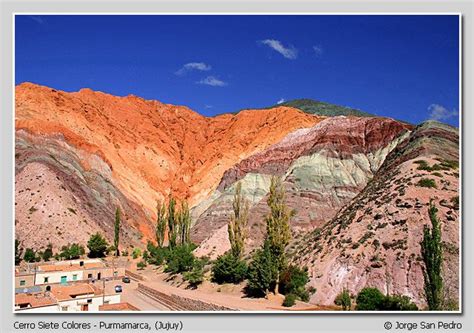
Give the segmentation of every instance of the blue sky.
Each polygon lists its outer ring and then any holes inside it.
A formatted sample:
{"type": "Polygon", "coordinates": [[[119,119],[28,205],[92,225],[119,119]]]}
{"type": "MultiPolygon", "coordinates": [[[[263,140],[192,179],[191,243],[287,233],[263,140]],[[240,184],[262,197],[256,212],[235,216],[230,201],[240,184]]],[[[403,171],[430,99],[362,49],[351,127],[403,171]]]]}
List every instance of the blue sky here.
{"type": "Polygon", "coordinates": [[[458,16],[16,16],[16,84],[28,81],[67,91],[76,91],[85,87],[122,96],[132,94],[173,104],[186,105],[198,112],[207,116],[249,108],[263,107],[275,104],[279,101],[300,98],[309,98],[355,108],[379,115],[392,117],[416,123],[432,118],[458,126],[459,70],[458,16]]]}

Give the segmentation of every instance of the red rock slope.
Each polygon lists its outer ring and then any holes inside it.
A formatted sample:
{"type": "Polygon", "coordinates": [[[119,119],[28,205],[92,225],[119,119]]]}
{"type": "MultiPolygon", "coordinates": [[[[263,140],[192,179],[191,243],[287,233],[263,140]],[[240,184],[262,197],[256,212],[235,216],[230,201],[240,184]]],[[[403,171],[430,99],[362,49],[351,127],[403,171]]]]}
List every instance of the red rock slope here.
{"type": "MultiPolygon", "coordinates": [[[[137,234],[144,234],[145,238],[152,237],[152,229],[148,221],[154,214],[156,200],[164,198],[172,191],[176,197],[188,199],[192,205],[205,198],[214,191],[226,170],[243,159],[281,140],[286,134],[300,128],[311,127],[323,118],[308,115],[294,108],[282,107],[265,110],[246,110],[234,115],[227,114],[211,118],[204,117],[184,106],[177,106],[143,99],[135,96],[119,97],[86,89],[69,93],[29,83],[24,83],[16,87],[17,173],[17,233],[24,239],[40,231],[44,234],[47,230],[37,229],[30,213],[30,201],[25,202],[22,190],[37,191],[36,187],[46,187],[55,182],[33,184],[34,177],[51,172],[48,177],[59,182],[58,188],[68,183],[67,177],[72,177],[86,193],[72,195],[69,203],[62,203],[59,195],[55,197],[58,205],[81,211],[80,221],[71,216],[75,228],[85,228],[84,237],[99,225],[108,230],[111,223],[102,221],[109,217],[114,205],[127,206],[126,213],[137,234]],[[86,212],[88,204],[95,205],[99,202],[103,213],[86,212]],[[83,219],[91,223],[90,229],[83,226],[83,219]],[[56,179],[56,174],[61,172],[65,174],[56,179]],[[94,180],[98,189],[91,187],[94,180]]],[[[62,207],[56,214],[68,214],[62,207]]],[[[35,201],[39,205],[45,202],[35,201]]]]}

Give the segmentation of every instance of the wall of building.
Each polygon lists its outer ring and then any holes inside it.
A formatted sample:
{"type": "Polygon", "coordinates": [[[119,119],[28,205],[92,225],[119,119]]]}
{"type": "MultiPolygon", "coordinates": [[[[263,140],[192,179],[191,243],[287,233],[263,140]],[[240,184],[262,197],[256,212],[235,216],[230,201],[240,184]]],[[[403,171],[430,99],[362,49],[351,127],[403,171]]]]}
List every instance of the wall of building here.
{"type": "MultiPolygon", "coordinates": [[[[103,296],[96,296],[92,295],[91,297],[83,296],[79,298],[74,299],[65,301],[59,301],[59,311],[64,311],[73,312],[82,311],[82,305],[87,303],[88,307],[88,311],[99,311],[99,306],[103,304],[103,296]]],[[[113,304],[120,303],[120,295],[108,295],[104,296],[106,304],[113,304]]]]}
{"type": "Polygon", "coordinates": [[[57,312],[60,310],[59,309],[58,305],[51,305],[49,306],[38,307],[32,308],[27,308],[19,309],[19,307],[15,307],[15,311],[21,312],[34,313],[44,313],[57,312]]]}
{"type": "Polygon", "coordinates": [[[35,281],[34,274],[27,274],[23,275],[15,275],[15,288],[21,288],[30,287],[35,285],[35,281]],[[21,281],[24,281],[24,284],[21,283],[21,281]]]}
{"type": "Polygon", "coordinates": [[[80,281],[84,279],[83,272],[83,270],[79,270],[75,271],[64,271],[42,272],[37,272],[36,275],[35,284],[37,285],[50,284],[61,283],[61,278],[62,276],[66,276],[67,280],[67,282],[80,281]],[[45,277],[48,277],[48,282],[45,282],[45,277]],[[74,275],[76,275],[76,279],[74,281],[74,275]]]}

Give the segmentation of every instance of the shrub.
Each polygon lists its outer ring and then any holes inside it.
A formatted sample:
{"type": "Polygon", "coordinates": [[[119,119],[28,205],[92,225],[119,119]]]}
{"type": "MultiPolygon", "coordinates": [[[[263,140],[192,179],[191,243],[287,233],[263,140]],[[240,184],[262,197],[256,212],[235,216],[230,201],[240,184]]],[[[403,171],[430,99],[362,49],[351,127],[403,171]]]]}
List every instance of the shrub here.
{"type": "Polygon", "coordinates": [[[140,255],[141,257],[141,250],[138,248],[134,248],[132,252],[132,257],[133,259],[137,259],[140,255]]]}
{"type": "Polygon", "coordinates": [[[98,232],[95,234],[91,235],[91,236],[88,242],[87,246],[89,250],[89,257],[93,258],[97,258],[104,257],[108,246],[108,244],[104,237],[98,232]]]}
{"type": "Polygon", "coordinates": [[[15,265],[19,265],[22,260],[23,248],[22,248],[19,240],[15,239],[15,265]]]}
{"type": "Polygon", "coordinates": [[[459,196],[455,196],[451,198],[450,201],[453,205],[453,208],[457,210],[459,210],[459,196]]]}
{"type": "Polygon", "coordinates": [[[309,301],[309,294],[305,287],[309,280],[307,268],[302,269],[293,265],[289,265],[282,273],[280,279],[279,292],[285,295],[293,294],[303,301],[309,301]]]}
{"type": "Polygon", "coordinates": [[[144,250],[142,256],[143,260],[146,262],[149,258],[149,254],[147,250],[144,250]]]}
{"type": "Polygon", "coordinates": [[[166,264],[165,272],[173,273],[174,274],[189,271],[193,268],[195,258],[192,252],[195,248],[195,244],[183,244],[175,247],[167,252],[166,259],[167,266],[166,264]]]}
{"type": "Polygon", "coordinates": [[[357,305],[356,306],[356,310],[360,310],[364,311],[371,310],[380,310],[383,301],[385,297],[377,288],[370,288],[366,287],[361,290],[357,296],[356,301],[357,305]]]}
{"type": "Polygon", "coordinates": [[[169,252],[168,248],[158,247],[160,246],[155,246],[150,242],[148,242],[147,247],[148,255],[148,259],[147,259],[150,264],[157,265],[162,265],[169,252]]]}
{"type": "Polygon", "coordinates": [[[192,270],[188,272],[184,272],[183,277],[184,280],[188,282],[190,287],[195,289],[198,285],[202,283],[204,279],[204,271],[203,269],[205,265],[206,261],[204,260],[195,260],[193,266],[192,270]]]}
{"type": "Polygon", "coordinates": [[[50,260],[53,256],[52,244],[50,242],[47,247],[43,253],[42,255],[42,259],[46,262],[50,260]]]}
{"type": "Polygon", "coordinates": [[[219,284],[228,283],[232,283],[236,284],[242,282],[246,277],[248,268],[246,263],[235,256],[230,252],[218,257],[214,264],[212,268],[212,280],[219,284]]]}
{"type": "Polygon", "coordinates": [[[121,254],[123,256],[128,256],[129,254],[127,250],[123,250],[121,254]]]}
{"type": "Polygon", "coordinates": [[[356,299],[357,305],[355,310],[361,310],[365,311],[369,310],[376,311],[414,311],[418,310],[417,304],[412,303],[410,298],[408,296],[398,295],[392,295],[386,296],[381,293],[377,288],[363,288],[359,293],[356,299]]]}
{"type": "Polygon", "coordinates": [[[25,251],[25,253],[23,259],[27,262],[32,263],[30,262],[35,262],[36,256],[36,255],[33,249],[29,248],[28,247],[25,251]]]}
{"type": "Polygon", "coordinates": [[[350,295],[347,289],[345,287],[342,292],[339,294],[337,296],[334,301],[335,304],[342,307],[343,310],[346,311],[351,309],[351,300],[350,295]]]}
{"type": "Polygon", "coordinates": [[[143,260],[137,263],[137,269],[141,270],[145,268],[147,266],[145,261],[143,260]]]}
{"type": "Polygon", "coordinates": [[[263,248],[257,250],[254,255],[248,270],[248,281],[246,291],[247,295],[251,296],[260,297],[265,296],[270,288],[275,285],[277,268],[269,248],[269,242],[265,241],[263,248]]]}
{"type": "Polygon", "coordinates": [[[293,307],[291,306],[295,305],[295,300],[296,302],[297,296],[295,294],[291,294],[291,293],[286,295],[282,305],[285,307],[293,307]]]}
{"type": "Polygon", "coordinates": [[[417,186],[431,188],[437,188],[437,186],[435,180],[426,178],[423,178],[418,181],[417,186]]]}
{"type": "Polygon", "coordinates": [[[63,259],[69,260],[76,259],[80,258],[80,256],[85,254],[85,250],[83,246],[76,243],[72,243],[74,244],[69,244],[61,247],[61,252],[59,253],[59,257],[63,259]]]}
{"type": "Polygon", "coordinates": [[[415,305],[417,304],[412,303],[410,298],[408,296],[398,295],[393,295],[389,296],[385,296],[384,299],[381,304],[380,309],[380,310],[395,311],[417,311],[418,309],[419,308],[415,305]]]}

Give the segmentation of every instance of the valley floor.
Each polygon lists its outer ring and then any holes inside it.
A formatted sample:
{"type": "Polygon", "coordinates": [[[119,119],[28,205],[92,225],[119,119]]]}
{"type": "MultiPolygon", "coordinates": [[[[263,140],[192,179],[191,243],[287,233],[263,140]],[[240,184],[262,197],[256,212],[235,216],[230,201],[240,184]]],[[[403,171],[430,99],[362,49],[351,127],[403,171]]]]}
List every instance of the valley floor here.
{"type": "MultiPolygon", "coordinates": [[[[250,298],[246,297],[243,291],[244,284],[236,285],[226,284],[221,286],[205,280],[197,289],[191,289],[187,287],[187,283],[180,280],[179,276],[173,277],[166,273],[164,273],[158,268],[149,266],[143,270],[134,270],[131,272],[137,274],[144,280],[138,281],[132,280],[131,284],[121,285],[125,288],[122,294],[122,300],[129,303],[142,311],[167,311],[171,310],[198,311],[214,311],[218,310],[237,311],[257,311],[320,310],[334,310],[337,308],[321,307],[311,304],[298,301],[292,308],[288,308],[282,307],[283,296],[271,294],[268,299],[262,298],[250,298]]],[[[110,286],[112,292],[114,286],[110,286]]]]}

